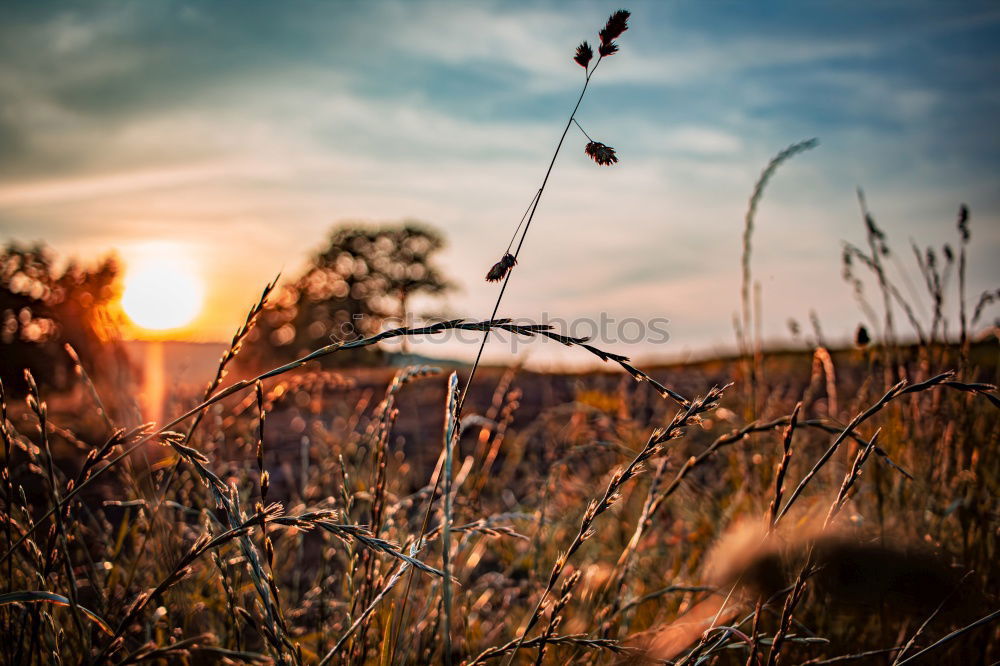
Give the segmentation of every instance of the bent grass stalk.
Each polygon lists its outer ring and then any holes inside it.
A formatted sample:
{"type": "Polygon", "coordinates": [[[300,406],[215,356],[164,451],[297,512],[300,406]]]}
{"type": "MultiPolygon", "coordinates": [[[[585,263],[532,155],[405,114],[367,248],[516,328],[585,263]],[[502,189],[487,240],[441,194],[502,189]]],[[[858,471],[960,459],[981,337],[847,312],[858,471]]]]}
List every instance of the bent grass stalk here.
{"type": "MultiPolygon", "coordinates": [[[[597,619],[607,618],[622,612],[615,607],[624,588],[631,560],[639,544],[652,524],[652,520],[662,505],[680,488],[683,481],[696,469],[700,467],[726,447],[745,441],[749,434],[772,431],[776,428],[790,425],[791,414],[765,422],[752,422],[716,439],[701,453],[686,460],[669,484],[661,489],[661,482],[666,469],[665,465],[659,466],[650,485],[640,518],[628,543],[617,560],[609,580],[613,581],[597,598],[606,598],[610,590],[617,590],[611,604],[600,611],[597,619]]],[[[796,422],[798,428],[812,428],[831,434],[840,434],[845,430],[827,422],[815,419],[796,422]]],[[[874,450],[881,460],[912,481],[912,475],[892,461],[885,451],[876,445],[874,450]]],[[[862,438],[854,428],[850,428],[847,436],[865,446],[869,441],[862,438]]],[[[601,627],[601,634],[610,629],[606,619],[601,627]]]]}
{"type": "Polygon", "coordinates": [[[776,154],[764,168],[754,186],[745,216],[741,258],[742,280],[740,293],[742,313],[740,329],[740,342],[749,376],[747,393],[749,397],[748,410],[748,420],[754,418],[756,407],[756,380],[758,369],[755,362],[749,361],[753,346],[750,341],[752,333],[751,284],[751,243],[757,209],[763,196],[765,188],[781,165],[799,153],[815,148],[819,144],[818,139],[812,138],[791,145],[776,154]]]}
{"type": "MultiPolygon", "coordinates": [[[[432,335],[450,330],[459,330],[483,332],[499,330],[527,337],[541,336],[571,347],[579,347],[605,361],[612,361],[621,367],[637,381],[649,383],[657,392],[682,404],[686,404],[686,398],[630,364],[627,357],[603,351],[587,343],[586,338],[575,338],[554,332],[549,325],[536,324],[522,325],[514,324],[508,319],[472,322],[456,319],[421,327],[399,327],[366,338],[324,346],[300,358],[262,373],[253,378],[240,381],[218,391],[214,395],[153,431],[145,434],[112,459],[103,467],[94,471],[84,482],[77,486],[60,501],[58,508],[62,509],[79,495],[82,490],[141,446],[155,439],[159,439],[187,457],[198,462],[200,475],[205,471],[197,452],[183,443],[184,437],[170,430],[212,405],[251,387],[257,382],[281,375],[301,367],[312,361],[341,351],[366,347],[395,337],[432,335]]],[[[56,506],[43,514],[34,527],[18,538],[0,558],[0,562],[5,561],[36,528],[53,515],[56,506]]]]}
{"type": "MultiPolygon", "coordinates": [[[[814,563],[814,546],[810,545],[806,553],[805,562],[799,571],[791,591],[786,598],[776,632],[771,642],[771,647],[766,660],[767,666],[773,666],[779,662],[782,648],[790,628],[793,614],[797,605],[801,601],[807,578],[811,575],[814,563]]],[[[851,468],[845,475],[837,496],[831,505],[819,531],[825,532],[841,509],[850,491],[860,475],[862,468],[875,446],[881,430],[877,430],[865,448],[859,451],[851,468]]],[[[768,528],[773,530],[773,520],[768,528]]],[[[771,516],[775,515],[772,509],[771,516]]]]}
{"type": "Polygon", "coordinates": [[[874,404],[854,417],[799,483],[789,496],[788,500],[774,519],[775,524],[782,519],[809,483],[829,460],[852,431],[883,409],[888,403],[902,396],[940,387],[946,387],[982,395],[1000,409],[1000,399],[988,393],[996,388],[985,384],[969,384],[953,381],[954,372],[949,371],[915,384],[908,385],[904,379],[892,387],[874,404]]]}

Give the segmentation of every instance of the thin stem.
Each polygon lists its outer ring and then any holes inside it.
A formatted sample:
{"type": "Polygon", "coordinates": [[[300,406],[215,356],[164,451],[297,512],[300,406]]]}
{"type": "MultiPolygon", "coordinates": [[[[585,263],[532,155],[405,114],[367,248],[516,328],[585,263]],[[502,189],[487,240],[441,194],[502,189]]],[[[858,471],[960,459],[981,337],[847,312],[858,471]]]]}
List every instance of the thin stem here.
{"type": "Polygon", "coordinates": [[[538,190],[534,195],[513,233],[507,248],[506,252],[509,253],[518,234],[530,212],[531,212],[542,190],[538,190]]]}
{"type": "Polygon", "coordinates": [[[997,610],[962,628],[955,631],[940,639],[926,648],[899,662],[899,666],[912,662],[944,644],[971,630],[983,625],[988,624],[1000,617],[1000,610],[997,610]]]}
{"type": "MultiPolygon", "coordinates": [[[[563,143],[589,85],[589,82],[601,60],[600,55],[594,66],[586,75],[585,82],[560,138],[539,189],[526,211],[527,220],[514,254],[515,262],[518,257],[544,191],[563,143]]],[[[489,329],[484,334],[471,370],[458,401],[456,415],[459,422],[467,395],[482,359],[485,346],[489,338],[489,329]]],[[[441,480],[440,475],[436,475],[421,530],[417,537],[419,543],[427,529],[433,499],[439,488],[441,480]]],[[[490,317],[491,321],[495,319],[513,271],[511,268],[507,273],[498,295],[490,317]]],[[[400,615],[401,621],[406,608],[407,595],[404,596],[400,615]]],[[[509,253],[521,224],[520,222],[507,249],[509,253]]],[[[412,578],[412,574],[407,583],[407,594],[412,578]]],[[[456,439],[460,436],[460,432],[456,434],[456,439]]]]}
{"type": "Polygon", "coordinates": [[[588,140],[588,141],[592,142],[594,141],[574,117],[572,120],[588,140]]]}
{"type": "MultiPolygon", "coordinates": [[[[589,81],[595,72],[601,60],[600,55],[593,68],[587,74],[584,85],[566,124],[532,206],[523,231],[514,254],[515,261],[518,257],[529,229],[563,143],[589,85],[589,81]]],[[[480,363],[484,349],[489,337],[488,330],[484,335],[475,360],[460,397],[458,405],[458,414],[460,419],[466,397],[480,363]]],[[[490,319],[495,319],[513,270],[512,268],[506,276],[495,303],[490,319]]]]}

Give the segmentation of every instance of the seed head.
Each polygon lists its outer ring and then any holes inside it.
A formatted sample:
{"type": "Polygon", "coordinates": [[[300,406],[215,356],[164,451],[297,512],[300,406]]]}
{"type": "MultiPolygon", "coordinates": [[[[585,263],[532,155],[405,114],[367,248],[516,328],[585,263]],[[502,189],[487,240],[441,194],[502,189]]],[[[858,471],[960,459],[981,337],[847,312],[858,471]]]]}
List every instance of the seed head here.
{"type": "Polygon", "coordinates": [[[591,141],[587,145],[584,152],[599,165],[610,165],[618,162],[615,149],[600,142],[591,141]]]}
{"type": "Polygon", "coordinates": [[[486,281],[491,282],[498,282],[504,279],[509,271],[517,262],[514,256],[508,252],[504,254],[501,260],[494,264],[486,275],[486,281]]]}
{"type": "Polygon", "coordinates": [[[576,53],[573,60],[586,69],[589,65],[589,63],[593,57],[593,50],[587,41],[583,41],[576,49],[576,53]]]}
{"type": "Polygon", "coordinates": [[[610,16],[605,26],[599,33],[601,44],[599,48],[599,53],[602,57],[612,55],[618,51],[618,47],[614,40],[618,38],[622,33],[628,29],[628,19],[631,13],[626,10],[618,10],[610,16]]]}
{"type": "Polygon", "coordinates": [[[602,43],[599,49],[599,53],[602,57],[607,56],[613,55],[614,53],[618,52],[619,48],[615,42],[609,42],[607,43],[602,43]]]}
{"type": "Polygon", "coordinates": [[[609,44],[613,40],[619,37],[622,33],[628,29],[628,20],[631,13],[627,10],[620,9],[610,16],[605,26],[599,34],[602,44],[609,44]]]}

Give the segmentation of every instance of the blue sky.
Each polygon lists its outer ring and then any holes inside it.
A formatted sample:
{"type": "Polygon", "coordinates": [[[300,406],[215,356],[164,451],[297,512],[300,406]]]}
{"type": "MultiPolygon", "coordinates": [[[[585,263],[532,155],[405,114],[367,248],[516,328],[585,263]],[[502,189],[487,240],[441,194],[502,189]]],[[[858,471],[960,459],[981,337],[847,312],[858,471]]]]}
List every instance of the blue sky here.
{"type": "MultiPolygon", "coordinates": [[[[0,12],[0,230],[9,238],[45,240],[60,252],[91,256],[114,246],[128,261],[151,242],[170,242],[198,265],[210,295],[195,335],[206,340],[227,338],[264,283],[280,270],[293,274],[336,221],[420,219],[442,228],[450,242],[442,262],[461,287],[445,304],[455,316],[486,317],[497,289],[480,278],[501,252],[540,180],[584,76],[570,58],[578,41],[592,38],[616,5],[597,2],[153,2],[5,3],[0,12]]],[[[618,148],[621,163],[600,169],[583,155],[583,135],[569,134],[500,313],[525,318],[667,317],[672,341],[663,345],[606,345],[639,356],[681,356],[732,345],[732,313],[738,309],[740,236],[747,198],[764,163],[785,145],[816,135],[822,144],[785,165],[768,190],[759,212],[753,266],[762,287],[766,336],[788,340],[786,321],[816,311],[829,337],[847,338],[861,317],[839,270],[840,241],[864,242],[854,191],[860,185],[914,282],[917,275],[908,246],[954,242],[954,215],[963,201],[972,210],[970,293],[998,285],[1000,134],[1000,9],[993,3],[847,2],[750,3],[744,2],[628,2],[633,17],[618,54],[602,63],[577,117],[591,135],[618,148]]],[[[570,362],[578,357],[550,345],[530,351],[542,361],[570,362]]]]}

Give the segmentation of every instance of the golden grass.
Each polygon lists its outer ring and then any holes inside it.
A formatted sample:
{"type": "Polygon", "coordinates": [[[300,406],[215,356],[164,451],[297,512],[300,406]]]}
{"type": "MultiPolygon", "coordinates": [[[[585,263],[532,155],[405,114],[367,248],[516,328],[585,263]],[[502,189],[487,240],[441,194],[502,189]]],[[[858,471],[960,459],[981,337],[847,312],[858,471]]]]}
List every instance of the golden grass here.
{"type": "MultiPolygon", "coordinates": [[[[74,355],[86,391],[71,408],[50,412],[30,376],[24,408],[0,392],[3,490],[0,610],[3,663],[275,663],[279,664],[570,663],[784,664],[789,663],[987,663],[1000,658],[998,559],[1000,469],[996,342],[973,343],[981,313],[996,297],[987,291],[967,318],[964,289],[970,213],[960,209],[958,259],[959,336],[949,341],[944,313],[946,275],[929,252],[915,253],[935,314],[929,326],[920,322],[892,279],[888,238],[862,202],[869,249],[844,246],[845,276],[875,333],[856,350],[831,350],[817,329],[817,345],[799,354],[767,354],[752,337],[750,252],[754,213],[768,179],[785,159],[815,144],[805,141],[780,152],[765,170],[751,198],[744,239],[740,359],[641,371],[629,359],[543,326],[496,318],[502,287],[490,319],[405,327],[326,346],[290,363],[227,383],[226,377],[276,284],[265,287],[203,391],[180,387],[166,424],[130,423],[126,396],[100,395],[74,355]],[[572,346],[625,372],[566,376],[483,369],[448,376],[428,366],[347,376],[321,365],[340,351],[374,346],[391,338],[435,335],[453,330],[511,333],[572,346]],[[882,313],[868,305],[855,261],[871,272],[882,297],[882,313]],[[902,309],[914,329],[915,343],[899,335],[891,314],[902,309]]],[[[601,31],[597,63],[587,42],[575,51],[587,79],[560,140],[561,147],[598,62],[616,52],[629,14],[620,10],[601,31]]],[[[492,277],[506,285],[546,184],[543,180],[492,277]]],[[[615,154],[589,149],[600,164],[613,165],[615,154]]]]}

